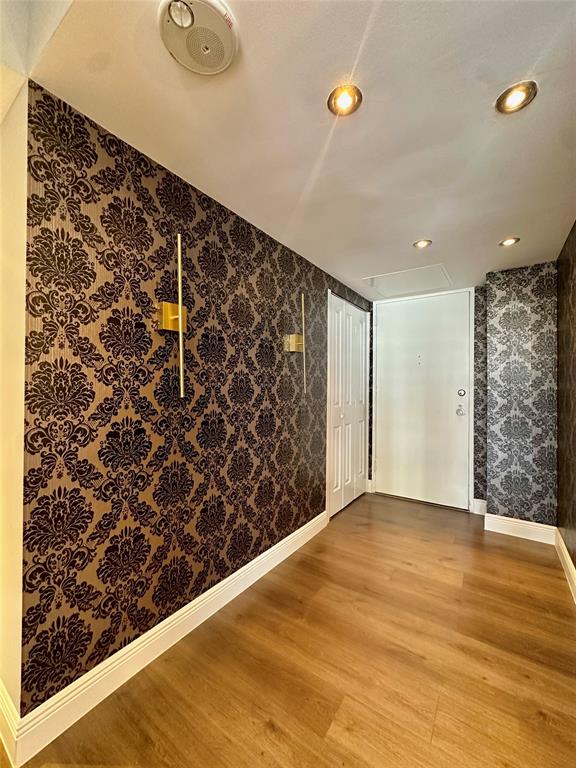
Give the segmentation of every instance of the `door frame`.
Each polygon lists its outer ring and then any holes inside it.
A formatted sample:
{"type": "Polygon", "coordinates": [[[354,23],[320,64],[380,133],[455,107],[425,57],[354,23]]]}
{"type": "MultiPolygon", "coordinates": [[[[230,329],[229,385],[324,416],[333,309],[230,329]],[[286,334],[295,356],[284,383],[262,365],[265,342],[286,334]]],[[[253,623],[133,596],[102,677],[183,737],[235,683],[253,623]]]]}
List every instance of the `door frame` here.
{"type": "Polygon", "coordinates": [[[375,476],[377,457],[376,442],[377,416],[377,368],[378,346],[376,342],[378,329],[378,323],[376,307],[379,305],[419,299],[430,298],[449,294],[466,293],[469,297],[469,396],[468,419],[469,442],[468,451],[468,512],[472,514],[474,506],[474,338],[475,334],[474,305],[475,287],[461,289],[454,289],[442,291],[411,295],[403,297],[379,300],[373,301],[373,333],[372,396],[372,464],[371,468],[372,488],[375,488],[375,476]]]}
{"type": "MultiPolygon", "coordinates": [[[[330,372],[331,366],[330,344],[332,331],[331,315],[330,310],[333,296],[344,301],[348,301],[327,288],[327,349],[326,359],[327,363],[326,376],[327,383],[326,392],[326,437],[325,470],[326,479],[325,486],[326,511],[330,519],[336,512],[331,509],[329,489],[330,477],[330,462],[332,446],[330,424],[330,407],[332,387],[330,372]]],[[[371,397],[370,388],[370,337],[372,317],[371,312],[365,310],[351,302],[347,302],[360,311],[364,312],[367,316],[365,345],[366,345],[365,395],[367,428],[364,448],[365,454],[366,480],[366,493],[370,490],[372,480],[368,479],[371,469],[368,464],[370,432],[369,425],[371,397]]]]}

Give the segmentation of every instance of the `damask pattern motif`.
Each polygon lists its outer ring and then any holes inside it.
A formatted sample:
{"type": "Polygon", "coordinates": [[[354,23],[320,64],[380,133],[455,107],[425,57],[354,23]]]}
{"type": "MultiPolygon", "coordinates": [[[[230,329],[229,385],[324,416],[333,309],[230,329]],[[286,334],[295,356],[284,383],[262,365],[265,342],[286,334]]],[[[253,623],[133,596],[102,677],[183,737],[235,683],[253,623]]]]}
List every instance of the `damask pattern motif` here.
{"type": "Polygon", "coordinates": [[[474,302],[474,499],[486,500],[487,444],[487,321],[486,290],[485,286],[475,287],[474,302]]]}
{"type": "Polygon", "coordinates": [[[488,389],[487,418],[488,437],[487,460],[487,505],[489,513],[554,525],[556,521],[557,375],[557,270],[554,261],[529,267],[489,273],[487,277],[487,333],[488,389]]]}
{"type": "Polygon", "coordinates": [[[369,310],[370,303],[297,255],[98,126],[33,83],[30,87],[25,459],[23,715],[325,509],[325,428],[327,288],[369,310]],[[187,308],[185,398],[179,398],[176,335],[154,329],[154,306],[158,300],[176,300],[175,237],[181,231],[184,249],[184,301],[187,308]],[[282,335],[300,329],[300,290],[306,294],[308,395],[302,394],[302,356],[283,353],[282,335]]]}
{"type": "Polygon", "coordinates": [[[558,261],[558,450],[558,524],[572,560],[576,565],[576,223],[572,229],[560,254],[558,261]]]}

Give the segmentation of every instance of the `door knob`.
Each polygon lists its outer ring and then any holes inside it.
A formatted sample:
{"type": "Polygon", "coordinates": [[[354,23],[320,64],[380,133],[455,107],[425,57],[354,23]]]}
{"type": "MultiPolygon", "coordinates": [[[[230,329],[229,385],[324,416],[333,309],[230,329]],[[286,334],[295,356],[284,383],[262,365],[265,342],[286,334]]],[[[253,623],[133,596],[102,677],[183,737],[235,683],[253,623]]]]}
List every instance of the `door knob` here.
{"type": "Polygon", "coordinates": [[[344,417],[343,413],[340,414],[340,419],[343,419],[344,417]]]}
{"type": "Polygon", "coordinates": [[[461,416],[465,415],[465,413],[464,409],[460,406],[459,405],[455,413],[459,416],[461,416]]]}

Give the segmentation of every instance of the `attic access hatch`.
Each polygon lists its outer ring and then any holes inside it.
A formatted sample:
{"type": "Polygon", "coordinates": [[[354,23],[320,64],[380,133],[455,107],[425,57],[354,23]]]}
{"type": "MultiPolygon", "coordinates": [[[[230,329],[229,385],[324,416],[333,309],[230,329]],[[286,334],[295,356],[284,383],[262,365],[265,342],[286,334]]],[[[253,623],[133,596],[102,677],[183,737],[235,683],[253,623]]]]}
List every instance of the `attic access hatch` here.
{"type": "Polygon", "coordinates": [[[443,264],[435,264],[363,278],[366,283],[383,299],[387,299],[445,290],[452,287],[452,282],[443,264]]]}

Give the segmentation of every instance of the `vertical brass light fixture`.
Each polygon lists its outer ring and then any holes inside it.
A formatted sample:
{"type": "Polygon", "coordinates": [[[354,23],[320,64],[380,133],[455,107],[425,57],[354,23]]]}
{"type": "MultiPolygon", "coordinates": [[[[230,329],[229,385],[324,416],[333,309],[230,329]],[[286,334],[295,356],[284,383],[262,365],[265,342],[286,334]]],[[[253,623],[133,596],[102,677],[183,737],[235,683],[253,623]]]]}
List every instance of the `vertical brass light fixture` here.
{"type": "Polygon", "coordinates": [[[303,354],[303,390],[305,395],[307,392],[307,376],[306,365],[305,342],[305,296],[302,291],[300,304],[301,308],[301,323],[302,333],[286,334],[283,339],[284,345],[284,350],[287,352],[298,352],[303,354]]]}
{"type": "Polygon", "coordinates": [[[187,315],[186,309],[183,305],[182,270],[182,253],[181,234],[177,233],[177,282],[178,302],[176,303],[162,301],[158,304],[157,325],[159,330],[175,332],[179,334],[178,344],[179,356],[179,391],[181,399],[185,397],[184,358],[184,332],[186,327],[187,315]]]}
{"type": "Polygon", "coordinates": [[[302,342],[303,364],[303,389],[305,395],[307,392],[307,381],[306,360],[305,337],[305,297],[303,292],[301,292],[301,313],[302,335],[302,342]]]}
{"type": "Polygon", "coordinates": [[[178,290],[178,323],[179,345],[179,374],[180,396],[183,399],[185,395],[184,380],[184,357],[183,318],[183,301],[182,278],[182,258],[181,235],[179,232],[177,235],[177,268],[178,290]]]}

